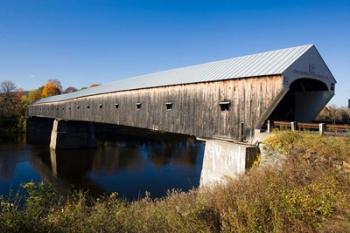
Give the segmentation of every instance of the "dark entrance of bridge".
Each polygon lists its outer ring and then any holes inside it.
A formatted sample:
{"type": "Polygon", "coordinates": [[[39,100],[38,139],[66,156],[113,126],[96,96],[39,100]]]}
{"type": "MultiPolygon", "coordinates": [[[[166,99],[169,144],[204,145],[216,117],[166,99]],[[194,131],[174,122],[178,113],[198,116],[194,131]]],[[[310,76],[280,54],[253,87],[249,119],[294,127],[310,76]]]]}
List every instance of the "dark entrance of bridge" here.
{"type": "Polygon", "coordinates": [[[318,113],[321,109],[317,109],[323,101],[322,97],[324,93],[328,92],[328,88],[325,83],[314,79],[303,78],[295,81],[291,84],[289,89],[282,99],[273,111],[268,119],[274,121],[298,121],[313,120],[318,113]]]}

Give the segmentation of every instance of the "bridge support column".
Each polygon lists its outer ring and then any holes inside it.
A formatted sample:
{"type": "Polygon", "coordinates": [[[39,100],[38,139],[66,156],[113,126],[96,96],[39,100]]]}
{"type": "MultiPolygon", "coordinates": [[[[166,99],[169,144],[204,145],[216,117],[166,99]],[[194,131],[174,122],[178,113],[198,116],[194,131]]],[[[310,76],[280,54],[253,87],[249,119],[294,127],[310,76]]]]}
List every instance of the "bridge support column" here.
{"type": "Polygon", "coordinates": [[[53,123],[51,135],[50,145],[50,149],[71,149],[88,148],[92,148],[96,147],[96,139],[95,137],[92,123],[84,122],[59,120],[55,119],[53,123]]]}
{"type": "Polygon", "coordinates": [[[236,144],[236,143],[218,140],[206,140],[204,156],[203,163],[200,180],[200,187],[215,185],[216,184],[225,183],[226,178],[234,178],[243,173],[252,166],[254,162],[257,158],[259,151],[258,147],[252,145],[236,144]]]}
{"type": "Polygon", "coordinates": [[[50,118],[38,117],[28,117],[26,121],[26,142],[29,144],[49,144],[50,142],[50,137],[52,129],[53,121],[54,120],[50,118]]]}

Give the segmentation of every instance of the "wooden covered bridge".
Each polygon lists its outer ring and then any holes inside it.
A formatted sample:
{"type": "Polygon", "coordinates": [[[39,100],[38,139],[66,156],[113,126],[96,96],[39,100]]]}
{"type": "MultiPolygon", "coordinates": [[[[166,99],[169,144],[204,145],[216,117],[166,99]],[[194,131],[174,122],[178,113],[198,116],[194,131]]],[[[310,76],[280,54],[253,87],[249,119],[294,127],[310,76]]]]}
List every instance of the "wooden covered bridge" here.
{"type": "Polygon", "coordinates": [[[41,117],[71,121],[78,121],[99,122],[190,135],[205,138],[215,138],[220,137],[234,139],[242,137],[249,141],[257,130],[263,129],[266,120],[311,121],[334,95],[335,79],[314,45],[306,45],[296,47],[272,51],[175,69],[143,75],[106,84],[72,93],[49,97],[40,100],[29,106],[28,117],[41,117]]]}
{"type": "Polygon", "coordinates": [[[256,155],[257,148],[248,143],[254,142],[266,125],[267,120],[292,121],[300,121],[305,122],[313,120],[320,111],[333,96],[336,81],[314,45],[306,45],[262,53],[143,75],[83,90],[73,93],[54,96],[42,99],[28,107],[27,138],[29,142],[50,142],[51,149],[70,148],[78,148],[95,145],[94,128],[91,122],[102,123],[188,135],[205,139],[205,149],[200,184],[205,185],[217,182],[244,172],[256,155]],[[235,141],[244,141],[248,144],[236,143],[235,141]]]}

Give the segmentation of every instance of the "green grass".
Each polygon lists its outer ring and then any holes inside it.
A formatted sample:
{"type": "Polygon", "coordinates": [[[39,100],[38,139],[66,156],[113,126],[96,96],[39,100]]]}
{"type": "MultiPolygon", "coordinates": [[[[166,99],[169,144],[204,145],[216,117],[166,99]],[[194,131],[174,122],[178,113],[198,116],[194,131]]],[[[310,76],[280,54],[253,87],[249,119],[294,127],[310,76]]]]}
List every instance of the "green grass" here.
{"type": "Polygon", "coordinates": [[[0,232],[350,232],[350,176],[348,168],[350,157],[350,138],[320,137],[315,135],[289,132],[277,132],[264,142],[272,149],[287,154],[287,159],[283,165],[277,169],[272,167],[254,168],[238,179],[229,181],[227,186],[219,186],[208,189],[190,191],[186,193],[176,192],[169,192],[168,196],[162,199],[153,200],[147,197],[135,202],[126,202],[119,199],[115,193],[111,195],[92,200],[82,193],[78,192],[65,197],[60,197],[49,185],[43,184],[36,185],[31,183],[24,185],[29,194],[23,205],[3,199],[0,200],[0,232]]]}

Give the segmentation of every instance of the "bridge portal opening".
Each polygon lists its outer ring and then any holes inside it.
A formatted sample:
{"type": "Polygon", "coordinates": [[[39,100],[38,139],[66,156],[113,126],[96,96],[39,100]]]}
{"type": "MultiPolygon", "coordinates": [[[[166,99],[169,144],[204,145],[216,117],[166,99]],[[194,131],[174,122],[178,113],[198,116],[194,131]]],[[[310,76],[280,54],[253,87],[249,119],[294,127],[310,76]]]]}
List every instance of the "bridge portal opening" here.
{"type": "Polygon", "coordinates": [[[298,121],[305,122],[312,121],[326,104],[330,98],[329,97],[331,94],[326,84],[321,81],[307,78],[303,78],[292,82],[288,91],[273,111],[268,119],[274,121],[298,121]]]}

